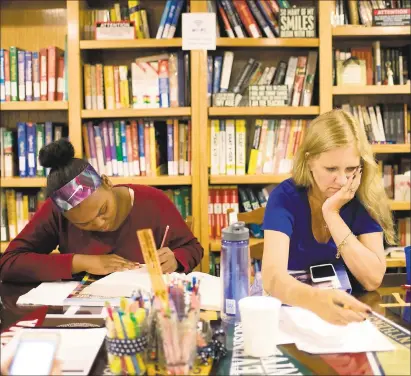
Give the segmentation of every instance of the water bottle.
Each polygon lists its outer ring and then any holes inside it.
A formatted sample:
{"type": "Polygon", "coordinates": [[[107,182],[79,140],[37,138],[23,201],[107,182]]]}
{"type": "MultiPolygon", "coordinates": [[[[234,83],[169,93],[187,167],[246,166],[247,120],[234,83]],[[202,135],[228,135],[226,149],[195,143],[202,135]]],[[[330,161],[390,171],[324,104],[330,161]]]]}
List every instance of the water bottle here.
{"type": "Polygon", "coordinates": [[[238,304],[239,300],[249,295],[249,267],[250,263],[249,248],[249,229],[245,227],[244,222],[237,222],[222,230],[221,263],[221,280],[222,290],[221,317],[224,322],[232,324],[240,321],[240,316],[238,304]]]}

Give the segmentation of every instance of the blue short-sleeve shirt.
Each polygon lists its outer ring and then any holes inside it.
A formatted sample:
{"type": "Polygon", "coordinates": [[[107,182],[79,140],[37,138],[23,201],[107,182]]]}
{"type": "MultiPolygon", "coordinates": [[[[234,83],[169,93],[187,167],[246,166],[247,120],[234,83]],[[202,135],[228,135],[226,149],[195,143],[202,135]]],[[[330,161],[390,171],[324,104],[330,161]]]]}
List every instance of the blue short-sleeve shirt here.
{"type": "MultiPolygon", "coordinates": [[[[287,179],[276,187],[271,193],[266,207],[263,225],[263,230],[272,230],[279,231],[289,236],[290,240],[288,270],[306,270],[312,265],[324,263],[336,263],[337,246],[332,238],[326,243],[321,243],[317,242],[312,232],[311,217],[311,210],[309,204],[307,193],[307,188],[298,186],[295,183],[292,179],[287,179]]],[[[363,234],[383,231],[381,227],[369,214],[356,197],[340,209],[340,214],[342,218],[347,225],[356,236],[363,234]]]]}

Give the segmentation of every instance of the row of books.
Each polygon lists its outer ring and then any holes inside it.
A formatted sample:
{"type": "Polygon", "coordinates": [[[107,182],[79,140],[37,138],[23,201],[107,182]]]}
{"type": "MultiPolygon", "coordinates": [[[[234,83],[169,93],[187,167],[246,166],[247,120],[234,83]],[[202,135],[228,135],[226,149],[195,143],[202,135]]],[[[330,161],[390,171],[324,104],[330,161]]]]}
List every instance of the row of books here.
{"type": "MultiPolygon", "coordinates": [[[[148,20],[149,16],[147,10],[143,9],[139,0],[129,0],[126,6],[119,3],[114,3],[113,7],[108,9],[95,9],[85,10],[85,20],[83,32],[84,39],[95,39],[95,26],[97,22],[109,22],[130,21],[134,22],[135,34],[137,39],[151,38],[148,20]]],[[[156,39],[170,39],[174,37],[182,11],[185,7],[186,0],[168,0],[165,5],[156,35],[156,39]]]]}
{"type": "Polygon", "coordinates": [[[411,120],[409,111],[406,104],[385,104],[373,106],[363,106],[359,105],[355,106],[348,104],[343,104],[342,109],[352,114],[363,128],[365,129],[369,142],[373,143],[375,142],[401,144],[410,143],[411,120]]]}
{"type": "MultiPolygon", "coordinates": [[[[266,206],[270,192],[274,189],[275,185],[268,185],[267,187],[261,188],[246,186],[213,186],[209,189],[208,198],[209,206],[208,204],[209,235],[210,239],[217,239],[221,238],[221,230],[228,226],[228,221],[227,210],[232,208],[235,213],[244,212],[249,212],[266,206]]],[[[257,237],[262,237],[260,227],[256,226],[251,229],[251,234],[257,237]]]]}
{"type": "Polygon", "coordinates": [[[386,162],[382,160],[378,161],[379,165],[379,170],[382,177],[385,190],[388,198],[398,201],[404,201],[409,202],[411,199],[411,195],[410,176],[405,174],[406,172],[410,173],[411,169],[411,158],[401,158],[399,163],[386,162]]]}
{"type": "Polygon", "coordinates": [[[220,17],[220,23],[218,29],[218,35],[222,34],[220,30],[224,30],[224,36],[231,38],[244,38],[248,37],[257,38],[265,37],[270,38],[274,38],[279,36],[279,18],[280,8],[291,8],[289,0],[217,0],[216,2],[212,1],[208,1],[208,12],[217,13],[220,17]]]}
{"type": "Polygon", "coordinates": [[[85,155],[90,164],[101,174],[105,174],[109,176],[154,176],[163,175],[174,176],[183,175],[187,176],[191,175],[191,122],[171,118],[166,121],[152,121],[139,119],[137,120],[105,120],[98,124],[91,121],[83,124],[82,129],[85,155]]]}
{"type": "Polygon", "coordinates": [[[355,25],[373,26],[373,14],[374,10],[409,8],[411,8],[411,0],[359,0],[334,0],[335,4],[332,15],[332,23],[334,26],[350,24],[355,25]]]}
{"type": "Polygon", "coordinates": [[[67,86],[67,53],[55,46],[51,46],[37,51],[27,51],[14,47],[10,47],[10,50],[4,49],[0,49],[0,102],[19,101],[62,101],[68,99],[67,86]]]}
{"type": "MultiPolygon", "coordinates": [[[[256,102],[263,101],[282,99],[285,105],[300,106],[310,106],[312,101],[312,97],[317,66],[318,55],[318,51],[310,51],[307,56],[291,56],[287,62],[281,60],[277,66],[269,66],[263,67],[263,63],[253,58],[249,59],[240,71],[238,76],[232,79],[232,72],[234,61],[234,52],[230,51],[226,51],[223,56],[208,56],[208,91],[209,105],[213,94],[230,92],[243,95],[246,90],[249,86],[275,86],[286,85],[286,89],[285,98],[277,98],[275,93],[266,92],[264,93],[257,93],[256,102]]],[[[215,96],[212,101],[215,106],[215,96]]],[[[251,100],[251,92],[249,96],[251,100]]]]}
{"type": "Polygon", "coordinates": [[[411,244],[411,218],[407,217],[409,218],[398,218],[396,221],[396,230],[398,243],[397,245],[401,247],[408,246],[411,244]]]}
{"type": "Polygon", "coordinates": [[[232,120],[216,120],[210,120],[210,134],[211,175],[243,175],[247,174],[252,175],[289,173],[292,168],[293,158],[303,139],[306,128],[309,124],[309,120],[271,119],[257,119],[254,124],[252,142],[247,152],[247,143],[246,120],[242,119],[232,120]],[[247,161],[246,155],[250,156],[247,161]]]}
{"type": "MultiPolygon", "coordinates": [[[[340,61],[345,62],[349,59],[354,57],[361,61],[365,61],[365,77],[363,77],[367,85],[388,85],[388,67],[392,72],[393,85],[405,85],[411,78],[411,45],[401,48],[381,48],[381,41],[374,41],[371,46],[354,47],[347,49],[334,49],[334,67],[338,67],[340,61]]],[[[336,80],[334,84],[339,85],[343,84],[339,80],[339,75],[334,73],[336,80]]]]}
{"type": "Polygon", "coordinates": [[[135,59],[130,68],[126,65],[118,66],[98,64],[94,65],[84,64],[84,87],[85,109],[92,110],[131,108],[139,109],[146,108],[161,108],[190,106],[189,53],[177,52],[176,53],[164,54],[135,59]]]}
{"type": "MultiPolygon", "coordinates": [[[[35,191],[30,189],[23,191],[12,189],[0,190],[1,197],[0,218],[0,233],[1,237],[0,241],[9,241],[18,235],[32,218],[35,213],[45,201],[46,197],[43,189],[35,191]]],[[[192,216],[191,201],[191,187],[181,187],[177,189],[168,189],[163,191],[174,204],[184,219],[188,216],[192,216]]]]}
{"type": "Polygon", "coordinates": [[[40,150],[43,146],[68,135],[68,128],[65,124],[48,122],[43,123],[23,122],[17,122],[17,133],[13,130],[4,128],[0,128],[0,159],[1,177],[13,177],[18,170],[18,176],[25,177],[45,176],[47,171],[38,162],[38,155],[40,150]]]}

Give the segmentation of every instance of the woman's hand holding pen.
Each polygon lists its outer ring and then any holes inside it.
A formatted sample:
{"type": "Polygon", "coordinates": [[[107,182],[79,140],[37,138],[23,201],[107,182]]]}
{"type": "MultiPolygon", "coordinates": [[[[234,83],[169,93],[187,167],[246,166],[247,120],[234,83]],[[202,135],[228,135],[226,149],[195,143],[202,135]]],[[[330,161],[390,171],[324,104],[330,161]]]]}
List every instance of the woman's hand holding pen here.
{"type": "Polygon", "coordinates": [[[163,273],[171,273],[176,271],[178,267],[178,264],[173,252],[170,248],[166,247],[165,247],[158,249],[159,262],[160,260],[161,268],[163,273]]]}
{"type": "Polygon", "coordinates": [[[371,313],[370,307],[362,303],[345,292],[337,289],[324,290],[316,289],[316,296],[313,300],[311,310],[323,319],[335,325],[346,325],[352,322],[360,322],[365,320],[371,313]]]}
{"type": "Polygon", "coordinates": [[[102,255],[82,255],[76,254],[73,256],[72,267],[72,273],[74,274],[82,272],[86,272],[97,275],[106,275],[118,271],[130,270],[134,269],[139,268],[139,263],[133,262],[114,254],[102,255]]]}

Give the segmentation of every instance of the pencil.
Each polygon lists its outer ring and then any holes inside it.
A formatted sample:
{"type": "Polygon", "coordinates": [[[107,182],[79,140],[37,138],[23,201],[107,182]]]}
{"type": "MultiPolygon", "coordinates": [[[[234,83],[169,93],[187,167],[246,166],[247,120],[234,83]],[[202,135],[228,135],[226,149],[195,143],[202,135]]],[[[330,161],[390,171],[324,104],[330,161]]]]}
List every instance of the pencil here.
{"type": "Polygon", "coordinates": [[[160,248],[163,248],[165,243],[166,238],[169,230],[169,225],[167,225],[165,231],[162,241],[160,248]]]}

